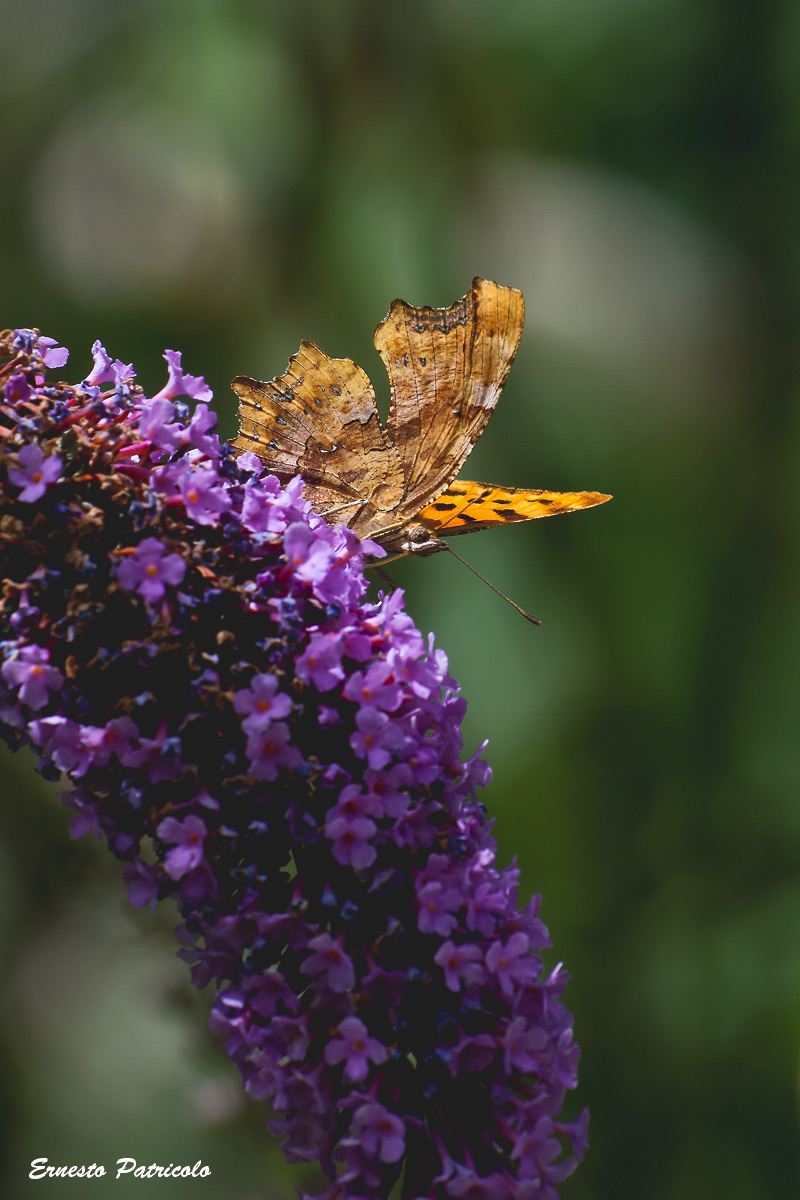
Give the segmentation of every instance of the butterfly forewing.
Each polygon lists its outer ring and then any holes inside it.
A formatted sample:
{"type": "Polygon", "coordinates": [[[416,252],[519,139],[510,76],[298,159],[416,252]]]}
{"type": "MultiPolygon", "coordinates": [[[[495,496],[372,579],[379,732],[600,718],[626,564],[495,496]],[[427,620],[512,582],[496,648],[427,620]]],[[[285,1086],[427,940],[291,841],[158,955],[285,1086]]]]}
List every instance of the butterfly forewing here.
{"type": "Polygon", "coordinates": [[[468,295],[447,309],[415,308],[400,300],[394,301],[386,318],[377,328],[373,339],[390,376],[391,404],[387,429],[402,461],[406,485],[399,514],[409,520],[435,498],[457,474],[485,426],[504,385],[519,344],[524,321],[524,304],[521,291],[476,278],[468,295]]]}
{"type": "Polygon", "coordinates": [[[563,493],[541,490],[507,488],[472,481],[458,480],[448,486],[433,503],[425,507],[419,514],[419,519],[438,536],[446,537],[506,524],[574,511],[604,503],[610,496],[594,492],[571,492],[563,493]]]}
{"type": "Polygon", "coordinates": [[[284,480],[301,473],[306,483],[305,495],[322,515],[335,507],[339,520],[352,525],[361,538],[386,525],[399,504],[404,490],[402,465],[381,424],[369,378],[351,359],[332,359],[312,343],[303,341],[283,376],[264,382],[237,376],[232,385],[240,400],[240,435],[233,443],[235,450],[253,450],[270,470],[284,480]]]}

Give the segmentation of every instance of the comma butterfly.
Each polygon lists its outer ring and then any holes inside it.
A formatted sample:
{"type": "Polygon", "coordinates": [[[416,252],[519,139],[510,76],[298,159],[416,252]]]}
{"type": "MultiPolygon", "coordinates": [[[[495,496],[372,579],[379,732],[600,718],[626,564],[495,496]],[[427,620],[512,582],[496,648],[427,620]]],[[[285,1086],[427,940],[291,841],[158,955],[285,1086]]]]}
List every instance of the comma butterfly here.
{"type": "Polygon", "coordinates": [[[232,444],[239,451],[254,451],[268,469],[284,482],[299,473],[305,481],[304,495],[329,523],[347,523],[360,538],[373,538],[390,553],[428,555],[448,548],[444,537],[595,506],[612,497],[596,492],[562,492],[504,487],[455,479],[494,409],[518,348],[525,318],[522,292],[476,277],[468,294],[447,309],[417,308],[397,299],[374,333],[374,343],[389,373],[392,400],[385,430],[381,424],[367,374],[350,359],[332,359],[312,343],[304,340],[282,376],[263,383],[240,375],[231,384],[239,399],[240,434],[232,444]]]}

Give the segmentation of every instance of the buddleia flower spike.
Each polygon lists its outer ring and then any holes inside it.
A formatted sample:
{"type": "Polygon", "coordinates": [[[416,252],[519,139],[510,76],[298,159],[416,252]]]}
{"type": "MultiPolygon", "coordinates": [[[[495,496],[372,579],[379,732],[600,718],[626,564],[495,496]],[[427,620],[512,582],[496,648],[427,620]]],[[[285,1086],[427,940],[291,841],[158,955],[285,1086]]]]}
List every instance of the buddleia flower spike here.
{"type": "Polygon", "coordinates": [[[387,1197],[399,1181],[403,1197],[552,1197],[584,1152],[587,1116],[562,1117],[566,1093],[576,1086],[578,1053],[563,996],[567,973],[543,965],[549,941],[536,898],[518,907],[516,867],[501,867],[479,792],[490,778],[481,750],[464,756],[460,726],[466,706],[442,651],[416,629],[399,593],[367,601],[363,554],[382,552],[343,524],[329,525],[303,497],[303,478],[281,483],[255,455],[219,443],[204,381],[183,371],[179,354],[167,351],[168,383],[147,398],[131,367],[94,344],[94,365],[78,384],[59,382],[67,352],[31,329],[0,337],[0,529],[3,540],[0,730],[11,747],[30,745],[46,778],[66,780],[73,836],[97,833],[121,863],[132,903],[145,907],[169,896],[182,914],[178,951],[197,986],[214,988],[211,1022],[252,1096],[270,1101],[271,1129],[292,1161],[318,1162],[329,1182],[326,1197],[387,1197]]]}

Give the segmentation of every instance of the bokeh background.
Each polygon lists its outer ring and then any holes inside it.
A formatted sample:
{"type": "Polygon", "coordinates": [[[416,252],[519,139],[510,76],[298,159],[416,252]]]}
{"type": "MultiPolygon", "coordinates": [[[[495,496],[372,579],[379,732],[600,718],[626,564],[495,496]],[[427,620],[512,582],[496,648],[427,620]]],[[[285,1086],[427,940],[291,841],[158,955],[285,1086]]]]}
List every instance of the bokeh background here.
{"type": "MultiPolygon", "coordinates": [[[[590,1104],[592,1148],[562,1192],[563,1200],[795,1200],[799,1193],[798,1050],[800,1043],[800,733],[798,726],[798,312],[800,301],[800,8],[788,0],[414,0],[389,5],[363,0],[33,0],[2,6],[1,325],[34,325],[72,347],[68,377],[84,375],[97,336],[153,389],[164,379],[163,348],[182,348],[185,366],[213,384],[223,433],[234,433],[233,374],[278,375],[303,336],[366,367],[384,405],[389,391],[370,334],[394,297],[446,306],[480,274],[524,289],[527,331],[502,401],[465,474],[503,484],[612,491],[613,503],[593,511],[460,539],[457,549],[544,623],[534,630],[447,555],[392,568],[419,626],[434,630],[468,696],[467,745],[488,737],[495,778],[487,794],[503,860],[518,855],[524,894],[540,890],[555,949],[574,975],[568,993],[584,1055],[573,1113],[590,1104]]],[[[29,1183],[29,1160],[208,1162],[207,1194],[262,1200],[315,1184],[306,1168],[288,1170],[262,1130],[263,1109],[242,1101],[235,1073],[204,1029],[205,1007],[173,955],[171,915],[131,911],[115,865],[97,845],[70,842],[55,792],[21,755],[3,758],[0,864],[2,1196],[83,1195],[85,1182],[29,1183]]],[[[196,1194],[201,1183],[114,1184],[106,1179],[93,1195],[196,1194]]]]}

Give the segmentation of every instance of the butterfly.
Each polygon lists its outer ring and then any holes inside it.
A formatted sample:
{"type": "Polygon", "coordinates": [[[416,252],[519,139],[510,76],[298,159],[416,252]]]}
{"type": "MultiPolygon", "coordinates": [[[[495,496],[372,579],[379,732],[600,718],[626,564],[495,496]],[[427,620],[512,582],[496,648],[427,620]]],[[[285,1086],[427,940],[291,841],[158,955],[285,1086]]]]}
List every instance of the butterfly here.
{"type": "Polygon", "coordinates": [[[238,451],[253,451],[282,482],[300,474],[305,481],[304,496],[329,523],[345,523],[362,539],[374,539],[390,554],[428,555],[449,548],[443,539],[455,535],[599,505],[612,497],[596,492],[560,492],[506,487],[455,479],[493,411],[517,353],[524,321],[524,303],[521,291],[476,277],[468,294],[448,308],[415,307],[396,299],[374,332],[374,343],[390,377],[391,401],[386,428],[382,427],[369,378],[350,358],[332,359],[313,343],[304,340],[282,376],[263,382],[237,375],[231,385],[239,400],[240,435],[231,443],[238,451]]]}

